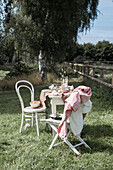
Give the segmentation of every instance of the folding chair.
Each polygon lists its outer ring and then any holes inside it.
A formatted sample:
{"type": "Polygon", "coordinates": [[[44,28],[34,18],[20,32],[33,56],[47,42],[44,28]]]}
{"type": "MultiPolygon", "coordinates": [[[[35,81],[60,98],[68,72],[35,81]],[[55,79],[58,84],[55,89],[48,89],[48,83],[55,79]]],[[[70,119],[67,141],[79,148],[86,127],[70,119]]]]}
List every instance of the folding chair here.
{"type": "MultiPolygon", "coordinates": [[[[67,137],[63,137],[65,138],[60,142],[55,144],[56,141],[59,136],[59,134],[57,132],[57,127],[55,126],[58,126],[60,122],[61,121],[55,120],[54,120],[51,118],[48,119],[40,119],[41,122],[45,122],[49,124],[50,126],[54,131],[55,133],[56,131],[56,135],[55,135],[51,144],[49,148],[49,150],[53,148],[51,147],[53,147],[65,142],[78,156],[80,156],[80,152],[76,149],[76,147],[82,145],[82,144],[87,148],[91,149],[86,143],[80,136],[80,134],[76,135],[77,140],[81,142],[75,145],[72,145],[70,141],[68,140],[68,136],[69,137],[71,133],[71,129],[69,129],[69,131],[66,136],[67,137]]],[[[69,122],[68,123],[69,125],[69,122]]]]}
{"type": "Polygon", "coordinates": [[[85,104],[81,104],[81,108],[80,106],[79,108],[75,113],[73,110],[72,115],[72,116],[67,119],[67,126],[69,131],[68,132],[61,142],[55,144],[56,141],[59,136],[58,132],[57,132],[59,124],[60,124],[61,120],[56,120],[51,118],[47,119],[40,119],[41,122],[45,122],[49,124],[52,129],[55,133],[53,140],[49,148],[49,149],[53,149],[51,148],[65,142],[77,155],[80,155],[80,152],[75,148],[83,144],[85,147],[91,149],[86,142],[82,139],[80,135],[83,128],[83,114],[82,114],[84,110],[84,114],[86,111],[89,112],[92,106],[92,105],[91,101],[86,102],[85,104]],[[75,145],[71,144],[70,140],[69,142],[69,137],[71,133],[72,132],[77,139],[80,143],[79,143],[75,145]],[[74,126],[72,125],[75,124],[74,126]]]}

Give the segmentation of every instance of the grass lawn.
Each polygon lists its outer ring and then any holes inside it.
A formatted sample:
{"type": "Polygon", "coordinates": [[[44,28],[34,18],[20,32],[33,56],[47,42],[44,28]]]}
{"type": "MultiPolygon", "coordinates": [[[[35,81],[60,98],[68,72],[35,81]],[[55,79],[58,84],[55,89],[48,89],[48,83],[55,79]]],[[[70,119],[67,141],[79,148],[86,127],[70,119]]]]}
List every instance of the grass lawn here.
{"type": "MultiPolygon", "coordinates": [[[[88,144],[91,148],[91,151],[83,146],[79,146],[78,149],[82,155],[80,157],[76,156],[74,152],[65,144],[58,145],[50,150],[48,150],[50,144],[52,140],[52,136],[51,132],[46,131],[45,124],[41,123],[41,121],[39,125],[40,129],[40,137],[37,137],[35,125],[34,128],[28,128],[27,130],[23,130],[23,134],[19,134],[19,131],[21,119],[21,115],[20,104],[15,91],[16,90],[0,92],[0,169],[3,170],[48,170],[109,170],[113,170],[113,100],[111,101],[112,97],[111,92],[113,95],[111,88],[110,90],[106,89],[104,91],[98,87],[93,84],[91,85],[93,94],[91,99],[93,103],[93,107],[91,111],[87,116],[84,121],[84,127],[82,132],[83,138],[88,144]],[[104,94],[107,93],[107,96],[104,94]]],[[[41,90],[48,87],[44,86],[39,87],[35,87],[35,98],[38,98],[41,90]]],[[[24,95],[27,101],[27,96],[28,96],[26,91],[24,91],[24,95]]],[[[77,142],[76,139],[71,138],[71,140],[77,142]]],[[[61,111],[62,111],[62,108],[57,108],[61,111]]],[[[85,84],[88,85],[88,82],[85,84]]]]}

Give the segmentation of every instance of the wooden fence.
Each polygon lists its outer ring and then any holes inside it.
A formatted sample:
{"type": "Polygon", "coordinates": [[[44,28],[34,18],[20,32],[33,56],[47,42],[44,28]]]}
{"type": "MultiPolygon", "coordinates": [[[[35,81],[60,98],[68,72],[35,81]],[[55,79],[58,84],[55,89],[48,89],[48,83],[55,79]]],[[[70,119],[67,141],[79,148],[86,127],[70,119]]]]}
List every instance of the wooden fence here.
{"type": "Polygon", "coordinates": [[[112,67],[108,66],[104,66],[102,65],[100,66],[85,64],[69,63],[68,63],[72,68],[74,72],[75,72],[83,76],[91,79],[100,83],[101,84],[111,88],[113,88],[113,65],[112,67]],[[107,71],[105,72],[109,71],[109,74],[111,79],[111,83],[106,82],[104,79],[105,71],[107,71]],[[97,70],[100,70],[98,76],[97,74],[97,70]]]}

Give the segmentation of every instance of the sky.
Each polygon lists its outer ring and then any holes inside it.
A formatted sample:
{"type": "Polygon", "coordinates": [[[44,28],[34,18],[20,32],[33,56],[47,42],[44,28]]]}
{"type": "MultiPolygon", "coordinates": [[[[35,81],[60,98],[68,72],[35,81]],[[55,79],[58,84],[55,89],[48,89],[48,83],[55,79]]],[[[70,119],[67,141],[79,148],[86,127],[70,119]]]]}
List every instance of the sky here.
{"type": "Polygon", "coordinates": [[[80,33],[78,38],[78,42],[79,44],[90,43],[95,44],[99,42],[97,41],[104,41],[102,40],[109,41],[111,43],[113,43],[113,0],[100,0],[98,7],[99,11],[101,12],[98,17],[94,22],[93,28],[92,26],[89,32],[88,30],[86,34],[84,33],[80,33]]]}

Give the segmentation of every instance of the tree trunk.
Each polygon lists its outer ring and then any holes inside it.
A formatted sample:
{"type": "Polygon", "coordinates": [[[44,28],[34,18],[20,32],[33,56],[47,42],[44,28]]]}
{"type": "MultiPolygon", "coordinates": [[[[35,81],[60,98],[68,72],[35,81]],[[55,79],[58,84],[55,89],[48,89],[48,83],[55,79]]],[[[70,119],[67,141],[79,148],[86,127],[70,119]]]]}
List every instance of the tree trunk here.
{"type": "Polygon", "coordinates": [[[45,60],[45,52],[41,50],[40,49],[39,58],[39,74],[40,72],[42,82],[46,79],[47,79],[46,69],[45,60]]]}

